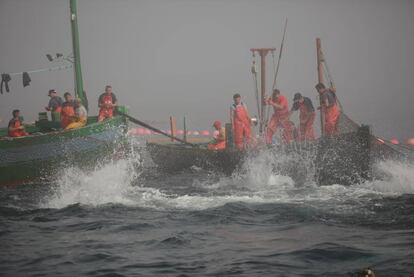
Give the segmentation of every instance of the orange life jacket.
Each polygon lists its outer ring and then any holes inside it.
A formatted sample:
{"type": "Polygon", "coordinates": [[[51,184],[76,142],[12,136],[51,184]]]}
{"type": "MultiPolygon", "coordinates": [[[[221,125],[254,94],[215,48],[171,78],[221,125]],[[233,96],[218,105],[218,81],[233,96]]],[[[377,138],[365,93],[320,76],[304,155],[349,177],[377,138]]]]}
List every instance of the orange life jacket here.
{"type": "Polygon", "coordinates": [[[75,111],[73,103],[69,102],[64,102],[62,106],[61,113],[61,125],[63,129],[73,121],[72,119],[74,115],[75,117],[75,111]]]}
{"type": "MultiPolygon", "coordinates": [[[[102,105],[111,104],[113,103],[113,99],[112,94],[104,94],[101,99],[101,103],[100,104],[102,105]]],[[[101,107],[101,109],[113,109],[111,108],[101,107]]]]}
{"type": "Polygon", "coordinates": [[[276,101],[275,101],[277,104],[282,106],[282,109],[277,109],[279,108],[274,107],[274,115],[278,117],[285,117],[289,115],[288,102],[287,98],[283,95],[279,95],[276,101]]]}
{"type": "MultiPolygon", "coordinates": [[[[12,127],[13,128],[19,128],[21,125],[21,123],[19,119],[17,119],[13,118],[9,123],[9,128],[12,127]]],[[[8,134],[8,136],[13,137],[20,137],[22,132],[20,131],[23,131],[18,129],[14,130],[11,130],[9,129],[8,134]]]]}

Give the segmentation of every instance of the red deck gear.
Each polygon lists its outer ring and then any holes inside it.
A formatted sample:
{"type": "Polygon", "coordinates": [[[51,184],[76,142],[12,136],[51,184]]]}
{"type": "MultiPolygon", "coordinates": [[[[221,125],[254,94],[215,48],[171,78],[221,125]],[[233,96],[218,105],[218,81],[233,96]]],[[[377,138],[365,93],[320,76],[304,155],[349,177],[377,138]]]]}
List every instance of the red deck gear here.
{"type": "Polygon", "coordinates": [[[299,117],[300,122],[299,129],[299,141],[311,141],[315,140],[313,124],[314,124],[315,116],[315,112],[313,111],[309,111],[304,102],[300,104],[299,105],[300,114],[299,117]]]}
{"type": "MultiPolygon", "coordinates": [[[[23,130],[19,129],[15,130],[12,131],[10,129],[8,132],[8,136],[11,137],[20,137],[29,135],[28,133],[23,130]]],[[[12,119],[9,123],[9,127],[16,128],[18,128],[22,126],[22,125],[19,119],[12,119]]]]}
{"type": "Polygon", "coordinates": [[[61,127],[64,128],[69,125],[73,120],[74,115],[75,117],[75,110],[73,104],[73,103],[72,103],[67,102],[63,103],[61,111],[61,127]]]}
{"type": "Polygon", "coordinates": [[[276,132],[278,128],[282,128],[283,130],[282,138],[283,142],[288,143],[293,139],[292,133],[293,129],[292,125],[289,120],[288,100],[285,96],[279,95],[276,101],[277,104],[283,106],[281,110],[274,107],[274,113],[269,121],[268,126],[266,130],[266,143],[271,144],[274,133],[276,132]]]}
{"type": "Polygon", "coordinates": [[[247,111],[244,105],[242,104],[238,104],[240,105],[233,105],[233,125],[234,132],[233,134],[234,138],[234,142],[236,146],[240,150],[244,148],[244,143],[243,139],[245,139],[245,141],[248,146],[251,142],[252,134],[251,129],[250,122],[247,111]]]}
{"type": "Polygon", "coordinates": [[[104,93],[100,98],[100,105],[102,105],[99,111],[98,120],[99,121],[101,121],[105,119],[106,118],[112,118],[113,116],[113,107],[108,108],[104,106],[107,105],[112,105],[114,100],[111,94],[104,93]]]}
{"type": "Polygon", "coordinates": [[[336,103],[331,106],[327,107],[325,107],[325,124],[324,128],[326,137],[327,136],[332,136],[337,135],[338,131],[337,126],[340,114],[337,104],[336,103]]]}

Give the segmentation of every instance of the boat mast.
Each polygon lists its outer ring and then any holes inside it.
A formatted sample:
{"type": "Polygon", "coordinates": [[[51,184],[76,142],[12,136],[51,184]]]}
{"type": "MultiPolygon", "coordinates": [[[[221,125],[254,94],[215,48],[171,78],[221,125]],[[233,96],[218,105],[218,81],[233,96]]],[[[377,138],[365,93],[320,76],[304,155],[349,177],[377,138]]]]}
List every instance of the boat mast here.
{"type": "Polygon", "coordinates": [[[88,109],[88,105],[85,93],[84,94],[83,83],[82,72],[81,67],[80,54],[79,37],[77,21],[77,0],[70,0],[71,24],[72,37],[72,41],[74,61],[74,67],[75,75],[74,73],[75,83],[75,95],[81,99],[83,105],[88,109]]]}
{"type": "MultiPolygon", "coordinates": [[[[317,59],[318,82],[319,83],[324,83],[323,66],[322,61],[323,63],[321,48],[321,42],[320,38],[316,38],[317,59]]],[[[324,131],[325,128],[324,123],[324,109],[322,103],[322,98],[320,94],[319,95],[320,107],[320,111],[321,131],[321,137],[323,137],[325,132],[324,131]]]]}
{"type": "Polygon", "coordinates": [[[274,51],[277,49],[273,48],[253,48],[249,50],[254,54],[256,52],[260,55],[261,59],[261,97],[260,114],[259,116],[260,118],[259,133],[262,134],[264,130],[263,129],[265,122],[264,123],[265,100],[266,80],[266,63],[265,59],[267,55],[270,51],[274,51]]]}

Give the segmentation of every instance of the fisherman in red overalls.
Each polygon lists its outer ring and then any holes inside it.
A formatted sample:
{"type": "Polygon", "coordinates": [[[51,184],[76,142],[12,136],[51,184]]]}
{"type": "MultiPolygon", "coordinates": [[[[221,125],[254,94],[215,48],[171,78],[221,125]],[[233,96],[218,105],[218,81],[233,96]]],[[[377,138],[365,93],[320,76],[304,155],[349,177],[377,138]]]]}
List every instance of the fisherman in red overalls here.
{"type": "Polygon", "coordinates": [[[226,139],[225,128],[221,126],[221,122],[219,121],[215,121],[213,125],[216,130],[217,134],[215,135],[214,136],[214,142],[208,144],[208,149],[211,150],[222,150],[226,148],[226,139]]]}
{"type": "Polygon", "coordinates": [[[247,107],[243,102],[241,102],[241,95],[237,93],[233,95],[234,104],[231,107],[231,121],[233,126],[233,130],[234,142],[237,148],[240,150],[244,149],[246,146],[250,145],[252,139],[251,122],[251,118],[248,112],[247,107]]]}
{"type": "Polygon", "coordinates": [[[298,110],[300,111],[299,118],[300,123],[299,126],[299,134],[298,141],[311,141],[315,140],[314,132],[314,128],[313,126],[315,118],[315,110],[313,105],[311,99],[307,97],[303,97],[300,93],[296,93],[293,98],[294,103],[291,109],[291,113],[298,110]]]}
{"type": "Polygon", "coordinates": [[[8,128],[8,136],[11,137],[21,137],[30,135],[25,131],[25,130],[20,119],[20,111],[17,109],[12,111],[13,118],[9,121],[8,128]]]}
{"type": "Polygon", "coordinates": [[[98,101],[98,105],[100,109],[99,112],[98,118],[98,122],[100,122],[107,118],[112,118],[114,109],[117,104],[117,99],[115,95],[112,91],[112,87],[108,84],[105,88],[105,93],[101,94],[98,101]]]}
{"type": "Polygon", "coordinates": [[[266,143],[271,145],[273,136],[277,129],[280,127],[283,129],[282,140],[284,143],[288,143],[292,141],[293,137],[292,133],[293,129],[292,123],[289,119],[289,115],[288,102],[287,98],[283,95],[280,94],[280,90],[274,88],[273,93],[271,98],[265,99],[265,104],[273,106],[274,112],[268,124],[266,131],[266,143]]]}
{"type": "Polygon", "coordinates": [[[330,137],[337,135],[338,131],[337,127],[339,119],[340,113],[338,108],[335,90],[331,88],[327,89],[322,83],[318,83],[315,87],[319,93],[321,98],[321,108],[323,109],[325,121],[324,119],[324,135],[330,137]]]}
{"type": "Polygon", "coordinates": [[[68,92],[67,91],[64,95],[65,101],[62,105],[61,112],[61,127],[64,129],[70,124],[75,121],[75,103],[73,100],[72,95],[68,92]]]}

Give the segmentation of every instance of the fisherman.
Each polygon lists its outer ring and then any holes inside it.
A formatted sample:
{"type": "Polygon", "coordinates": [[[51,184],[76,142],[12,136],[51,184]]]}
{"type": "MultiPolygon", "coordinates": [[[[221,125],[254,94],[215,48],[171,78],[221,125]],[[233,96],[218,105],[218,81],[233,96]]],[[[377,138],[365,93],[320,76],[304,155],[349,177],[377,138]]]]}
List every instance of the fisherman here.
{"type": "Polygon", "coordinates": [[[50,91],[49,89],[48,95],[50,98],[49,102],[47,107],[45,107],[45,110],[53,112],[57,112],[60,113],[61,111],[61,107],[63,103],[63,101],[61,97],[57,95],[57,93],[55,89],[51,89],[50,91]]]}
{"type": "Polygon", "coordinates": [[[25,131],[24,125],[23,127],[22,121],[20,117],[20,110],[16,109],[12,111],[12,114],[13,118],[9,121],[8,128],[8,136],[13,137],[21,137],[30,135],[25,131]]]}
{"type": "Polygon", "coordinates": [[[70,123],[74,122],[75,114],[75,104],[73,100],[72,96],[69,92],[65,92],[64,95],[65,101],[62,105],[61,114],[61,126],[64,130],[70,123]]]}
{"type": "Polygon", "coordinates": [[[215,121],[213,125],[213,126],[216,130],[214,136],[214,140],[213,142],[208,144],[208,149],[211,150],[222,150],[226,148],[226,138],[225,129],[222,125],[220,121],[215,121]]]}
{"type": "Polygon", "coordinates": [[[47,107],[45,107],[46,110],[51,112],[51,116],[53,121],[58,120],[61,112],[61,108],[63,103],[63,101],[61,97],[57,95],[57,93],[55,89],[51,89],[50,91],[49,89],[48,95],[50,98],[49,102],[47,107]]]}
{"type": "Polygon", "coordinates": [[[324,113],[324,135],[330,137],[337,135],[338,131],[337,127],[340,114],[338,107],[336,98],[335,89],[331,88],[327,89],[323,83],[318,83],[315,87],[320,95],[321,99],[321,107],[324,113]]]}
{"type": "Polygon", "coordinates": [[[274,112],[268,124],[266,132],[266,144],[272,144],[272,139],[274,134],[280,126],[283,129],[282,140],[284,143],[288,143],[292,141],[293,137],[292,135],[293,129],[292,123],[289,119],[289,115],[288,102],[287,98],[283,95],[281,95],[280,90],[274,89],[271,97],[265,99],[265,104],[273,106],[274,112]]]}
{"type": "Polygon", "coordinates": [[[250,145],[252,139],[251,122],[251,118],[248,112],[247,107],[241,100],[241,97],[239,93],[233,95],[234,104],[231,107],[231,121],[233,126],[233,130],[234,142],[236,146],[239,150],[243,150],[246,146],[250,145]]]}
{"type": "Polygon", "coordinates": [[[75,110],[75,114],[73,118],[72,119],[73,122],[66,126],[65,130],[79,128],[85,126],[87,122],[87,112],[86,108],[82,105],[82,102],[80,98],[77,98],[74,103],[75,110]]]}
{"type": "Polygon", "coordinates": [[[112,91],[112,87],[108,84],[105,88],[105,93],[101,94],[98,101],[98,105],[100,109],[99,111],[98,122],[100,122],[107,118],[112,118],[113,116],[113,111],[114,109],[117,105],[117,99],[115,95],[112,91]]]}
{"type": "Polygon", "coordinates": [[[310,98],[304,97],[298,92],[294,96],[293,101],[294,101],[293,105],[291,109],[291,114],[295,111],[299,110],[299,122],[300,120],[299,128],[299,132],[298,141],[311,141],[315,140],[314,132],[314,128],[313,126],[315,118],[315,111],[314,107],[310,98]]]}

